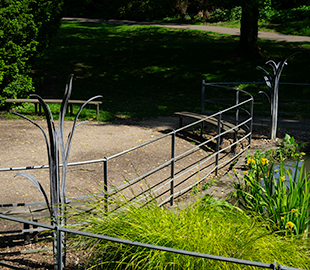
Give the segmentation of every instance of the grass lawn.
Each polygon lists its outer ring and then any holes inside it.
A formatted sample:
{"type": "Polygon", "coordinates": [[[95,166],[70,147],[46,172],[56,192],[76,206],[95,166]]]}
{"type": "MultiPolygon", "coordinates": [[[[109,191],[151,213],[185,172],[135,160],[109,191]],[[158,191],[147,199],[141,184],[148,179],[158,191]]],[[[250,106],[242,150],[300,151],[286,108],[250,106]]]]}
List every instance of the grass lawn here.
{"type": "MultiPolygon", "coordinates": [[[[36,92],[46,98],[62,98],[64,87],[69,74],[75,74],[72,99],[86,99],[98,94],[103,95],[103,102],[100,116],[101,120],[110,120],[116,118],[135,118],[152,117],[172,115],[175,111],[184,110],[200,112],[201,79],[205,79],[210,82],[223,81],[262,81],[263,72],[255,67],[259,65],[269,68],[263,64],[271,58],[277,62],[295,52],[303,52],[289,60],[289,65],[284,68],[283,72],[282,81],[310,83],[308,59],[310,55],[309,44],[288,43],[260,40],[258,45],[270,55],[264,59],[254,59],[239,57],[234,50],[238,44],[238,38],[230,36],[194,30],[174,29],[150,26],[120,25],[121,26],[99,23],[63,22],[59,31],[52,44],[46,51],[44,55],[38,58],[33,68],[33,77],[36,83],[36,92]]],[[[294,99],[305,99],[310,93],[309,87],[298,87],[294,93],[294,99]]],[[[280,88],[280,98],[292,99],[292,87],[280,88]]],[[[214,89],[209,91],[210,97],[215,97],[220,92],[214,89]]],[[[250,89],[255,97],[259,97],[258,88],[250,89]]],[[[91,108],[89,116],[93,116],[95,111],[91,108]]],[[[305,106],[299,110],[308,110],[305,106]]]]}

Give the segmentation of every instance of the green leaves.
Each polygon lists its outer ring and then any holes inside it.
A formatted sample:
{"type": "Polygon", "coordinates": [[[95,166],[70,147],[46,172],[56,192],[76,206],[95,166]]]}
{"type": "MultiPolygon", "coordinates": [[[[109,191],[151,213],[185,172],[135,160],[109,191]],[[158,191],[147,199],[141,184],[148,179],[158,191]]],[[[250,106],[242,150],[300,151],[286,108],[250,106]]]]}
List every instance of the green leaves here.
{"type": "Polygon", "coordinates": [[[60,13],[61,1],[27,0],[19,1],[1,1],[0,4],[0,65],[0,106],[2,106],[6,98],[24,97],[34,90],[31,79],[29,76],[31,69],[31,65],[36,54],[42,52],[47,45],[50,39],[56,32],[60,24],[60,13]]]}
{"type": "MultiPolygon", "coordinates": [[[[292,234],[301,235],[307,237],[309,224],[310,196],[309,188],[310,182],[310,173],[306,173],[303,168],[305,163],[301,166],[299,175],[295,172],[293,176],[284,166],[283,159],[281,155],[279,176],[276,180],[274,167],[275,161],[272,159],[271,152],[261,153],[258,149],[253,157],[248,157],[247,162],[249,169],[242,178],[238,177],[239,183],[234,183],[237,196],[242,206],[247,210],[255,213],[262,217],[269,225],[272,230],[282,234],[292,234]]],[[[285,140],[295,144],[295,140],[291,137],[287,136],[285,140]]],[[[296,171],[298,168],[299,159],[296,164],[296,171]]]]}
{"type": "Polygon", "coordinates": [[[294,137],[292,137],[289,135],[287,133],[281,143],[280,147],[277,148],[277,153],[279,158],[282,159],[282,158],[295,159],[295,160],[301,158],[305,153],[300,151],[301,147],[305,145],[305,143],[301,144],[296,143],[294,137]]]}

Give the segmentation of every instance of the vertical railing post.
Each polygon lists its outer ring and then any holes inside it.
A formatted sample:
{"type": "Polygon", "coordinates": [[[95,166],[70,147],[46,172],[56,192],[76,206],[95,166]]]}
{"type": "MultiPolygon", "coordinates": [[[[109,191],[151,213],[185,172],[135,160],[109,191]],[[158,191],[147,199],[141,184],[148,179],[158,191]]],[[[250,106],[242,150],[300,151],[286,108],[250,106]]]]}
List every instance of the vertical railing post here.
{"type": "Polygon", "coordinates": [[[215,172],[216,176],[218,174],[218,170],[219,156],[220,145],[221,139],[220,140],[221,135],[220,137],[221,131],[221,125],[222,115],[221,112],[218,116],[218,120],[217,133],[218,137],[217,137],[216,154],[216,168],[215,172]]]}
{"type": "Polygon", "coordinates": [[[55,227],[57,238],[57,264],[58,264],[56,269],[56,264],[54,267],[55,269],[62,270],[65,262],[63,260],[63,234],[60,229],[61,224],[60,226],[58,223],[55,227]]]}
{"type": "Polygon", "coordinates": [[[250,113],[251,120],[250,123],[250,131],[251,135],[249,137],[249,145],[251,145],[252,132],[253,124],[253,114],[254,108],[253,110],[254,104],[254,100],[255,99],[251,98],[250,113]]]}
{"type": "MultiPolygon", "coordinates": [[[[236,151],[237,147],[236,144],[235,144],[238,139],[237,135],[238,133],[237,127],[236,129],[235,127],[234,134],[234,139],[233,154],[236,155],[236,151]]],[[[239,123],[239,112],[240,110],[238,106],[236,110],[236,114],[235,117],[236,115],[235,123],[236,127],[239,123]]],[[[237,91],[236,94],[236,102],[235,102],[237,106],[239,103],[239,91],[237,91]]]]}
{"type": "Polygon", "coordinates": [[[175,167],[175,138],[176,134],[175,130],[172,134],[171,149],[171,174],[170,191],[170,206],[173,206],[174,202],[174,185],[175,167]]]}
{"type": "Polygon", "coordinates": [[[201,102],[201,111],[203,115],[205,112],[205,80],[202,80],[202,87],[201,102]]]}
{"type": "Polygon", "coordinates": [[[108,160],[105,156],[104,158],[103,165],[103,169],[104,185],[104,199],[105,211],[107,215],[108,213],[108,196],[109,198],[108,193],[108,160]]]}

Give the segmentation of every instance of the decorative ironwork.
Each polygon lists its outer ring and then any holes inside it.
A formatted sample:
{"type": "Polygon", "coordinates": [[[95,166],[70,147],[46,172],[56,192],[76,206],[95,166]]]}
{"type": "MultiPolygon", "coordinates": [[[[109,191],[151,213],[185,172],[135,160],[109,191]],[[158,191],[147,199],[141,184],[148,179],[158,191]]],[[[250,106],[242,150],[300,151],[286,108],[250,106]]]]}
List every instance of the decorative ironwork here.
{"type": "MultiPolygon", "coordinates": [[[[30,96],[37,98],[44,111],[47,122],[48,132],[48,137],[42,127],[27,117],[15,112],[13,113],[31,122],[41,130],[45,139],[49,164],[50,186],[50,201],[49,201],[45,191],[39,182],[34,177],[27,173],[19,173],[15,176],[22,176],[27,178],[36,186],[43,196],[45,200],[49,210],[51,218],[51,224],[55,226],[63,226],[65,223],[64,215],[66,200],[66,178],[67,168],[71,144],[74,133],[76,127],[87,122],[87,120],[77,124],[78,118],[82,110],[89,102],[102,96],[98,95],[87,100],[81,107],[76,116],[71,130],[65,143],[64,140],[64,119],[68,104],[68,102],[72,92],[72,88],[73,74],[71,74],[68,79],[66,86],[64,95],[59,113],[59,125],[57,130],[55,127],[53,117],[49,107],[39,95],[31,94],[30,96]],[[60,178],[59,154],[59,149],[63,165],[62,174],[60,178]]],[[[63,234],[60,237],[56,230],[54,230],[54,237],[53,248],[55,269],[58,269],[58,264],[64,265],[65,261],[65,245],[64,241],[57,241],[58,238],[65,239],[63,234]]]]}
{"type": "Polygon", "coordinates": [[[287,61],[292,57],[301,52],[297,52],[293,54],[287,57],[284,61],[280,62],[277,64],[272,60],[267,61],[265,64],[269,64],[272,67],[273,71],[273,78],[265,69],[260,66],[257,67],[261,69],[268,75],[264,76],[265,83],[269,89],[270,95],[270,97],[266,92],[262,91],[258,93],[266,95],[270,104],[271,119],[270,128],[270,138],[275,140],[277,131],[278,109],[278,105],[279,97],[278,99],[279,85],[280,78],[284,65],[287,65],[287,61]]]}

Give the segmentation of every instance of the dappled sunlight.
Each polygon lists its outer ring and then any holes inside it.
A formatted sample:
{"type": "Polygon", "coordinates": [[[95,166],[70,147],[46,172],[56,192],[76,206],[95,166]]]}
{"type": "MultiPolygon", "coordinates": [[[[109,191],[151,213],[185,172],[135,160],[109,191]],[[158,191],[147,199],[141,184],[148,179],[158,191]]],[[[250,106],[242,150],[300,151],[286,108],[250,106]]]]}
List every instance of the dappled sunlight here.
{"type": "MultiPolygon", "coordinates": [[[[54,97],[62,96],[64,83],[69,73],[75,73],[75,91],[72,98],[77,99],[84,99],[91,95],[103,94],[103,100],[102,109],[113,115],[123,112],[134,117],[140,117],[170,115],[179,110],[199,111],[201,86],[202,78],[212,82],[221,81],[263,81],[262,73],[255,68],[259,65],[263,65],[266,60],[247,59],[238,55],[235,50],[238,45],[238,38],[230,36],[196,30],[174,29],[153,26],[117,25],[98,23],[63,22],[57,36],[42,58],[38,59],[33,71],[34,81],[39,82],[43,79],[43,83],[36,83],[36,89],[39,94],[53,93],[54,97]],[[164,111],[158,108],[161,104],[167,107],[164,111]]],[[[302,67],[307,65],[306,60],[310,50],[303,47],[303,56],[293,59],[283,73],[283,80],[294,82],[307,82],[308,77],[302,67]]],[[[284,56],[300,49],[300,45],[270,41],[260,41],[260,46],[268,49],[269,54],[276,56],[269,58],[281,61],[284,56]]]]}

